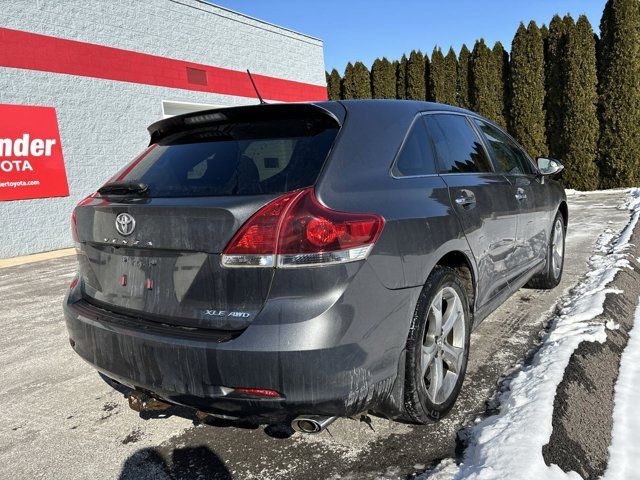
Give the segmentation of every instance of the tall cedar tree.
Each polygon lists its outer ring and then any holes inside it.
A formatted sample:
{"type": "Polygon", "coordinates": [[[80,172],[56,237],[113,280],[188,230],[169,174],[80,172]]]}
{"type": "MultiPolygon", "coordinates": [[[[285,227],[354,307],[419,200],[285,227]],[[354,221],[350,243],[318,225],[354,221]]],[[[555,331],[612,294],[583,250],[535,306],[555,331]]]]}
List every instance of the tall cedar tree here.
{"type": "Polygon", "coordinates": [[[458,64],[457,57],[455,52],[451,46],[445,58],[444,70],[445,84],[445,88],[444,103],[451,105],[456,105],[457,100],[456,93],[457,72],[458,64]]]}
{"type": "Polygon", "coordinates": [[[544,61],[544,49],[542,37],[539,29],[533,20],[527,28],[521,23],[516,33],[512,44],[511,55],[511,84],[510,115],[511,131],[531,156],[545,156],[547,152],[545,129],[545,113],[544,106],[545,96],[544,61]]]}
{"type": "Polygon", "coordinates": [[[505,50],[501,42],[497,41],[492,50],[496,67],[496,76],[495,80],[499,90],[501,105],[501,118],[498,123],[505,128],[507,124],[509,91],[508,89],[509,81],[509,70],[510,72],[509,55],[505,50]]]}
{"type": "Polygon", "coordinates": [[[326,70],[325,73],[325,78],[327,89],[327,95],[329,98],[329,93],[331,80],[330,75],[326,70]]]}
{"type": "Polygon", "coordinates": [[[602,188],[609,188],[638,185],[640,178],[640,8],[637,0],[608,0],[605,6],[601,22],[600,105],[601,135],[599,143],[599,161],[601,184],[602,188]]]}
{"type": "Polygon", "coordinates": [[[425,100],[429,101],[433,101],[433,95],[431,91],[429,83],[430,69],[431,68],[430,63],[431,63],[428,55],[424,55],[424,63],[425,67],[424,69],[425,91],[425,100]]]}
{"type": "Polygon", "coordinates": [[[398,60],[395,60],[391,62],[392,74],[394,85],[393,92],[394,90],[396,100],[398,97],[397,84],[398,80],[397,78],[398,74],[399,62],[398,60]]]}
{"type": "Polygon", "coordinates": [[[564,93],[565,103],[564,118],[562,122],[562,142],[564,150],[563,160],[566,166],[562,179],[565,186],[580,190],[592,190],[598,187],[597,148],[599,129],[597,114],[597,81],[595,41],[592,28],[587,18],[583,14],[575,25],[571,17],[565,17],[564,23],[569,26],[566,35],[565,75],[566,85],[564,93]]]}
{"type": "Polygon", "coordinates": [[[469,109],[471,107],[469,97],[470,57],[470,53],[465,43],[463,44],[459,53],[457,74],[456,91],[456,98],[457,96],[456,104],[460,107],[469,109]]]}
{"type": "Polygon", "coordinates": [[[406,79],[407,65],[408,61],[406,55],[403,54],[400,61],[396,64],[396,99],[406,99],[406,79]]]}
{"type": "Polygon", "coordinates": [[[546,113],[546,131],[549,157],[562,159],[564,155],[562,136],[562,123],[564,115],[564,91],[566,87],[566,52],[567,32],[573,25],[573,21],[566,22],[556,14],[551,21],[545,43],[545,59],[546,93],[545,107],[546,113]]]}
{"type": "Polygon", "coordinates": [[[341,87],[341,99],[349,99],[353,98],[353,64],[349,61],[342,76],[341,87]]]}
{"type": "Polygon", "coordinates": [[[386,98],[391,99],[396,99],[396,66],[390,61],[385,57],[383,57],[383,64],[386,65],[386,80],[388,87],[387,94],[386,98]]]}
{"type": "Polygon", "coordinates": [[[355,77],[357,80],[357,94],[356,98],[368,99],[372,98],[371,89],[371,82],[370,73],[368,69],[363,62],[358,61],[354,65],[354,69],[355,77]]]}
{"type": "Polygon", "coordinates": [[[503,124],[503,105],[501,90],[499,86],[498,76],[494,54],[486,45],[482,38],[476,42],[471,56],[470,65],[470,83],[469,88],[471,105],[472,109],[478,113],[499,124],[503,124]]]}
{"type": "Polygon", "coordinates": [[[381,96],[384,87],[384,76],[382,64],[382,60],[378,57],[373,63],[371,67],[371,86],[372,98],[385,98],[381,96]]]}
{"type": "Polygon", "coordinates": [[[346,68],[343,80],[343,84],[342,95],[344,99],[362,99],[371,98],[371,92],[370,75],[368,69],[362,62],[359,61],[354,64],[349,63],[346,68]]]}
{"type": "Polygon", "coordinates": [[[329,100],[339,100],[341,97],[341,82],[342,80],[338,71],[334,68],[331,72],[331,74],[326,73],[327,81],[327,92],[329,100]]]}
{"type": "Polygon", "coordinates": [[[407,64],[406,75],[406,98],[410,100],[425,100],[426,96],[425,79],[425,59],[423,54],[419,51],[414,50],[410,54],[407,64]]]}
{"type": "Polygon", "coordinates": [[[389,70],[388,74],[389,76],[388,80],[390,83],[390,87],[392,94],[391,99],[397,98],[397,79],[398,61],[389,62],[389,70]]]}
{"type": "Polygon", "coordinates": [[[373,98],[384,99],[394,99],[396,95],[396,84],[395,71],[393,66],[385,56],[381,59],[376,59],[372,65],[371,74],[371,85],[373,98]]]}
{"type": "Polygon", "coordinates": [[[545,43],[549,33],[549,29],[546,24],[543,24],[540,28],[540,32],[543,39],[543,43],[544,41],[545,43]]]}
{"type": "Polygon", "coordinates": [[[432,53],[429,74],[428,89],[430,93],[429,100],[441,103],[446,103],[445,99],[446,95],[445,76],[445,59],[440,48],[436,46],[432,53]]]}

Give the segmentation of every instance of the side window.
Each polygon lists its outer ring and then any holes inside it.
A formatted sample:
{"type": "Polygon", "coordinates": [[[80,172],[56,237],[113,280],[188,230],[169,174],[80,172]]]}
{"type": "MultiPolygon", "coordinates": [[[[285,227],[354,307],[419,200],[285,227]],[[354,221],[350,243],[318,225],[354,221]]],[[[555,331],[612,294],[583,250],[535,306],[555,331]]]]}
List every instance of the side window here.
{"type": "Polygon", "coordinates": [[[465,116],[450,114],[432,114],[424,116],[429,134],[433,140],[440,169],[440,173],[462,173],[493,172],[492,167],[479,138],[465,116]]]}
{"type": "Polygon", "coordinates": [[[496,168],[505,174],[531,174],[535,173],[535,169],[523,151],[505,134],[498,129],[486,123],[476,119],[475,122],[483,133],[497,163],[496,168]]]}
{"type": "Polygon", "coordinates": [[[393,169],[394,176],[408,176],[427,175],[435,173],[435,165],[433,149],[421,118],[417,118],[413,124],[409,133],[399,153],[393,169]]]}

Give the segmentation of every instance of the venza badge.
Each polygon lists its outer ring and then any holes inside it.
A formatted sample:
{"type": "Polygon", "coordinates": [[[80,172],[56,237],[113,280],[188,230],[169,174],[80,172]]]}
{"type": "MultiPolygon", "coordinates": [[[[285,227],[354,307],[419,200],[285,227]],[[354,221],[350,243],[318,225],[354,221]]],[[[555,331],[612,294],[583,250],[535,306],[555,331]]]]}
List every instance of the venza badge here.
{"type": "Polygon", "coordinates": [[[130,214],[126,213],[120,213],[116,218],[115,223],[116,229],[121,235],[126,236],[130,235],[134,231],[136,223],[134,218],[130,214]]]}

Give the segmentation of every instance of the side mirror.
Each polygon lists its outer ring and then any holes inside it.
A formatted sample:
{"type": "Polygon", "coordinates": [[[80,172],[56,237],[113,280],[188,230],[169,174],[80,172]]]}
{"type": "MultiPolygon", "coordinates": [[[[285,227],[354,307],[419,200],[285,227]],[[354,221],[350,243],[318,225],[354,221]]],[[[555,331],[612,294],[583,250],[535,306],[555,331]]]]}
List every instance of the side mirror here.
{"type": "Polygon", "coordinates": [[[553,175],[559,173],[564,169],[564,165],[558,160],[547,158],[541,157],[537,157],[537,165],[539,170],[542,175],[547,176],[553,175]]]}

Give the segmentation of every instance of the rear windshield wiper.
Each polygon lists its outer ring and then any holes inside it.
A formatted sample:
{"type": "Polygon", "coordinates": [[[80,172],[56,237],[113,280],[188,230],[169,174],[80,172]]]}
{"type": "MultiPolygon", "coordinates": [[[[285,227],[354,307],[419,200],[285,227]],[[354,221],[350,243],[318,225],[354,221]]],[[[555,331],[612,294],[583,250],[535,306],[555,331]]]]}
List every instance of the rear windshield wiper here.
{"type": "Polygon", "coordinates": [[[131,194],[146,195],[149,193],[149,185],[140,182],[122,181],[115,181],[117,182],[112,182],[105,185],[98,190],[98,193],[102,195],[127,195],[131,194]]]}

